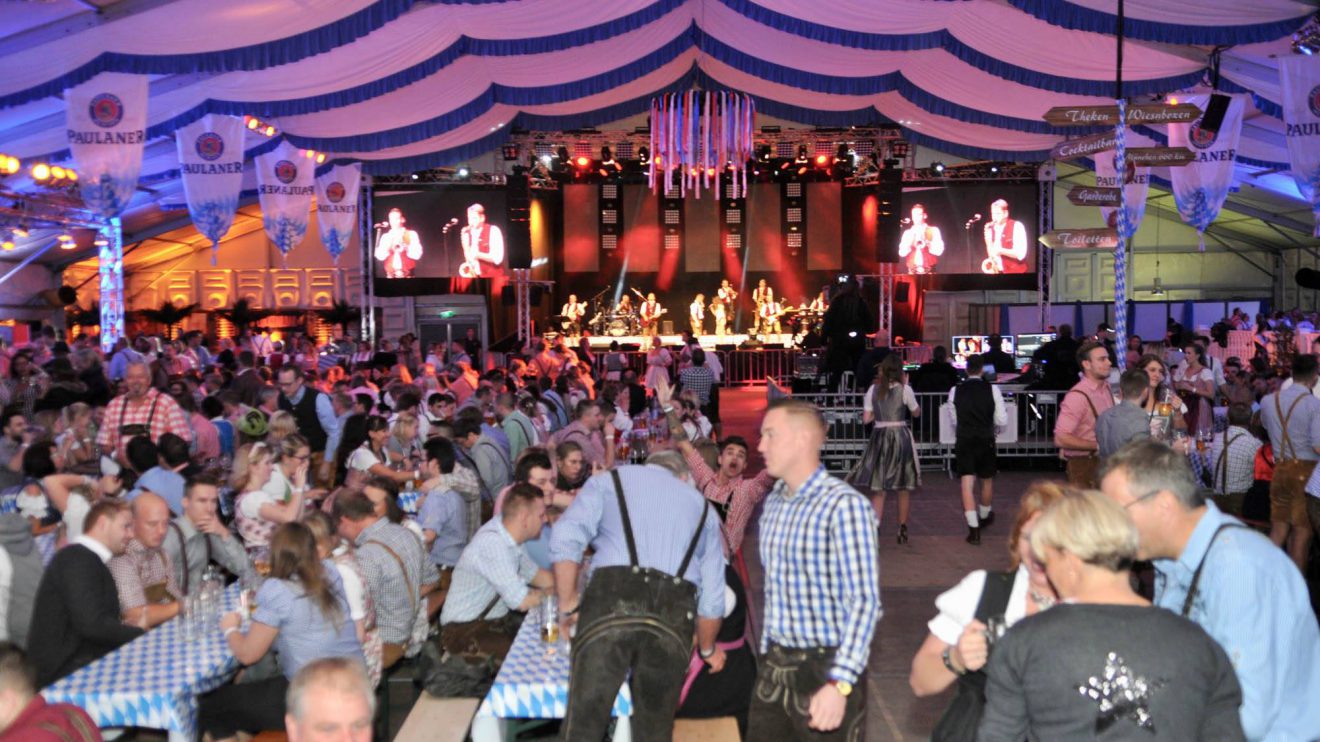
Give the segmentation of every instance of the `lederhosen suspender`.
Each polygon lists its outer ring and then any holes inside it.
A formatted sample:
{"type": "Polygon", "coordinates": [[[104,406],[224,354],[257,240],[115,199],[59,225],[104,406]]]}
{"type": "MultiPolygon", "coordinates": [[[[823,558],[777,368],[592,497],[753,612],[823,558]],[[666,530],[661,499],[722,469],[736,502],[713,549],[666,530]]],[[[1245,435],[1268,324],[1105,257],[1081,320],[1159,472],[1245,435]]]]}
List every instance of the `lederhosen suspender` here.
{"type": "Polygon", "coordinates": [[[1190,616],[1190,612],[1198,592],[1200,579],[1211,549],[1220,533],[1228,528],[1246,528],[1242,524],[1227,522],[1221,524],[1213,534],[1195,571],[1183,604],[1181,614],[1185,618],[1190,616]]]}
{"type": "MultiPolygon", "coordinates": [[[[1297,397],[1290,406],[1286,415],[1283,413],[1280,400],[1280,396],[1277,392],[1275,395],[1275,402],[1276,412],[1280,419],[1282,438],[1282,447],[1286,447],[1289,453],[1287,460],[1297,460],[1295,446],[1291,440],[1288,430],[1288,424],[1298,404],[1305,398],[1305,394],[1297,397]]],[[[1276,460],[1283,451],[1280,451],[1276,453],[1276,460]]]]}
{"type": "MultiPolygon", "coordinates": [[[[181,588],[185,596],[189,594],[190,578],[189,562],[187,552],[187,543],[181,528],[175,521],[171,520],[169,525],[179,539],[183,578],[181,588]]],[[[202,533],[206,551],[206,563],[209,564],[212,559],[212,552],[208,534],[202,533]]]]}
{"type": "Polygon", "coordinates": [[[121,409],[117,430],[121,438],[120,442],[122,445],[122,437],[127,436],[146,435],[150,438],[151,424],[154,419],[154,415],[161,396],[159,391],[153,399],[148,415],[148,419],[145,425],[138,424],[130,425],[124,425],[124,420],[127,412],[128,400],[124,399],[121,409]],[[145,428],[145,431],[139,431],[138,428],[145,428]]]}
{"type": "Polygon", "coordinates": [[[1229,440],[1226,431],[1225,436],[1225,443],[1216,466],[1216,476],[1225,494],[1229,494],[1227,484],[1227,456],[1231,446],[1245,435],[1241,433],[1229,440]]]}
{"type": "MultiPolygon", "coordinates": [[[[635,569],[639,567],[636,545],[620,477],[616,468],[611,472],[630,559],[630,566],[635,569]]],[[[676,580],[682,580],[690,563],[703,532],[707,513],[711,504],[703,499],[704,505],[700,521],[679,567],[674,576],[676,580]]]]}
{"type": "MultiPolygon", "coordinates": [[[[1098,423],[1099,413],[1089,395],[1082,391],[1077,389],[1070,389],[1065,395],[1076,393],[1083,397],[1093,415],[1093,431],[1094,433],[1095,424],[1098,423]]],[[[1086,453],[1083,457],[1098,455],[1095,453],[1086,453]]]]}

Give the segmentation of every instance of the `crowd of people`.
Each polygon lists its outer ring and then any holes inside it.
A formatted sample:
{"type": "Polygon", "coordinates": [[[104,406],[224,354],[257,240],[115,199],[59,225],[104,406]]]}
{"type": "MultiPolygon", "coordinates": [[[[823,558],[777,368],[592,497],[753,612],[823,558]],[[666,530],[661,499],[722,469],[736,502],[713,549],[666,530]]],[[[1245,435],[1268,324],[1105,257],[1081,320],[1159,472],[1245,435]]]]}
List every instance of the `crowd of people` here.
{"type": "MultiPolygon", "coordinates": [[[[223,615],[218,626],[243,672],[199,700],[198,729],[215,741],[272,728],[294,731],[308,710],[304,687],[368,699],[318,711],[346,724],[375,710],[369,689],[428,646],[466,666],[497,670],[528,614],[554,607],[560,633],[574,638],[565,739],[601,738],[620,682],[631,677],[636,737],[669,740],[674,717],[734,716],[745,739],[855,739],[864,726],[872,638],[882,614],[877,543],[885,493],[898,493],[898,541],[906,544],[909,495],[921,478],[907,418],[922,413],[901,361],[878,338],[861,417],[874,428],[867,450],[846,478],[832,476],[820,461],[829,428],[819,408],[791,396],[768,405],[755,444],[719,430],[719,374],[698,344],[652,349],[641,377],[627,362],[544,340],[496,365],[472,339],[423,350],[411,335],[366,351],[351,343],[277,345],[260,333],[215,343],[193,332],[175,341],[142,336],[105,356],[85,337],[66,347],[48,334],[4,357],[0,451],[0,627],[15,656],[0,646],[0,695],[13,688],[20,712],[32,694],[182,613],[187,597],[218,578],[238,581],[253,590],[244,611],[223,615]],[[744,544],[756,532],[766,600],[755,650],[744,544]],[[754,447],[766,464],[754,477],[746,471],[754,447]]],[[[938,598],[929,636],[912,662],[911,685],[919,696],[960,688],[936,735],[942,739],[1125,738],[1136,730],[1163,739],[1309,739],[1320,735],[1320,718],[1307,699],[1320,687],[1320,638],[1301,571],[1320,495],[1320,405],[1316,356],[1297,355],[1283,379],[1223,375],[1199,343],[1147,348],[1118,376],[1104,335],[1076,342],[1063,326],[1048,357],[1061,360],[1071,340],[1073,373],[1055,431],[1069,480],[1037,482],[1023,496],[1009,536],[1012,570],[974,573],[938,598]],[[1235,519],[1259,506],[1259,452],[1273,450],[1265,497],[1274,544],[1235,519]],[[1196,479],[1191,442],[1204,429],[1206,479],[1196,479]],[[1139,560],[1154,563],[1144,590],[1134,589],[1130,571],[1139,560]],[[1228,400],[1226,425],[1215,434],[1214,410],[1228,400]]],[[[989,378],[997,359],[974,357],[946,391],[957,431],[955,456],[970,544],[993,522],[994,434],[1004,423],[1004,400],[989,378]]]]}

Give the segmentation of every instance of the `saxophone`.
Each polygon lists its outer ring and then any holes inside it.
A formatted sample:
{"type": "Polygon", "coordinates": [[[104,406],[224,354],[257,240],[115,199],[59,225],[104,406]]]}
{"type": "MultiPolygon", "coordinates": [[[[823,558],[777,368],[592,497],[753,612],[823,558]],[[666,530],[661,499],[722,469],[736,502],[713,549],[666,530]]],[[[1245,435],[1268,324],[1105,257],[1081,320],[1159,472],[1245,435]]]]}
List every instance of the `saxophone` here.
{"type": "Polygon", "coordinates": [[[465,227],[462,234],[465,239],[464,252],[464,260],[459,269],[459,276],[466,279],[479,278],[481,275],[481,269],[480,264],[476,258],[477,247],[474,243],[476,239],[476,235],[469,231],[469,228],[465,227]]]}

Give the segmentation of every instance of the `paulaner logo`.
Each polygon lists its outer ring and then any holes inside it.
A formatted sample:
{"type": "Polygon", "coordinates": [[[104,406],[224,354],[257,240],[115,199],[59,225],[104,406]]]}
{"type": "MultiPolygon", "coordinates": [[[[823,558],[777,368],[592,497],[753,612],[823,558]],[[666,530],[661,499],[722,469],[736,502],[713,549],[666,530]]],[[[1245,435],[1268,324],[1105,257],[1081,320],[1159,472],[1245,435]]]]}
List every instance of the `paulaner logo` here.
{"type": "Polygon", "coordinates": [[[93,123],[103,128],[109,128],[115,126],[122,120],[124,111],[122,103],[118,97],[109,93],[102,93],[95,96],[89,104],[89,115],[93,123]]]}
{"type": "Polygon", "coordinates": [[[298,172],[296,165],[288,160],[281,160],[276,163],[274,173],[278,180],[285,184],[289,184],[296,180],[298,172]]]}
{"type": "Polygon", "coordinates": [[[1316,85],[1309,93],[1307,99],[1309,109],[1313,116],[1320,117],[1320,85],[1316,85]]]}
{"type": "Polygon", "coordinates": [[[1199,149],[1205,149],[1213,145],[1216,141],[1218,132],[1202,128],[1200,120],[1196,123],[1189,127],[1188,138],[1191,144],[1199,149]]]}
{"type": "Polygon", "coordinates": [[[344,197],[346,193],[345,188],[340,182],[336,181],[329,184],[326,189],[326,195],[328,200],[332,203],[339,203],[344,197]]]}
{"type": "Polygon", "coordinates": [[[213,132],[206,132],[198,136],[195,144],[195,148],[198,155],[203,159],[209,161],[213,161],[221,157],[225,148],[223,138],[213,132]]]}

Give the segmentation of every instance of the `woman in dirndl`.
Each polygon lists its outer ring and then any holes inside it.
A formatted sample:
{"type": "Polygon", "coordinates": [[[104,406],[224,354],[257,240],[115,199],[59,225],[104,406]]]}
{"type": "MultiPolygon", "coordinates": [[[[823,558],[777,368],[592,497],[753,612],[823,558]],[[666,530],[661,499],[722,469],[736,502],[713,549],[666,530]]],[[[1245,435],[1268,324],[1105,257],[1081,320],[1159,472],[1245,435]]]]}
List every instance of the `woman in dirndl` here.
{"type": "Polygon", "coordinates": [[[875,422],[870,440],[860,459],[847,478],[847,482],[860,491],[869,491],[878,524],[882,521],[886,493],[893,491],[898,493],[898,526],[897,543],[908,543],[907,522],[910,508],[910,491],[921,484],[914,439],[904,409],[915,419],[921,410],[908,383],[899,354],[889,354],[881,364],[875,381],[867,391],[863,404],[863,423],[875,422]]]}

